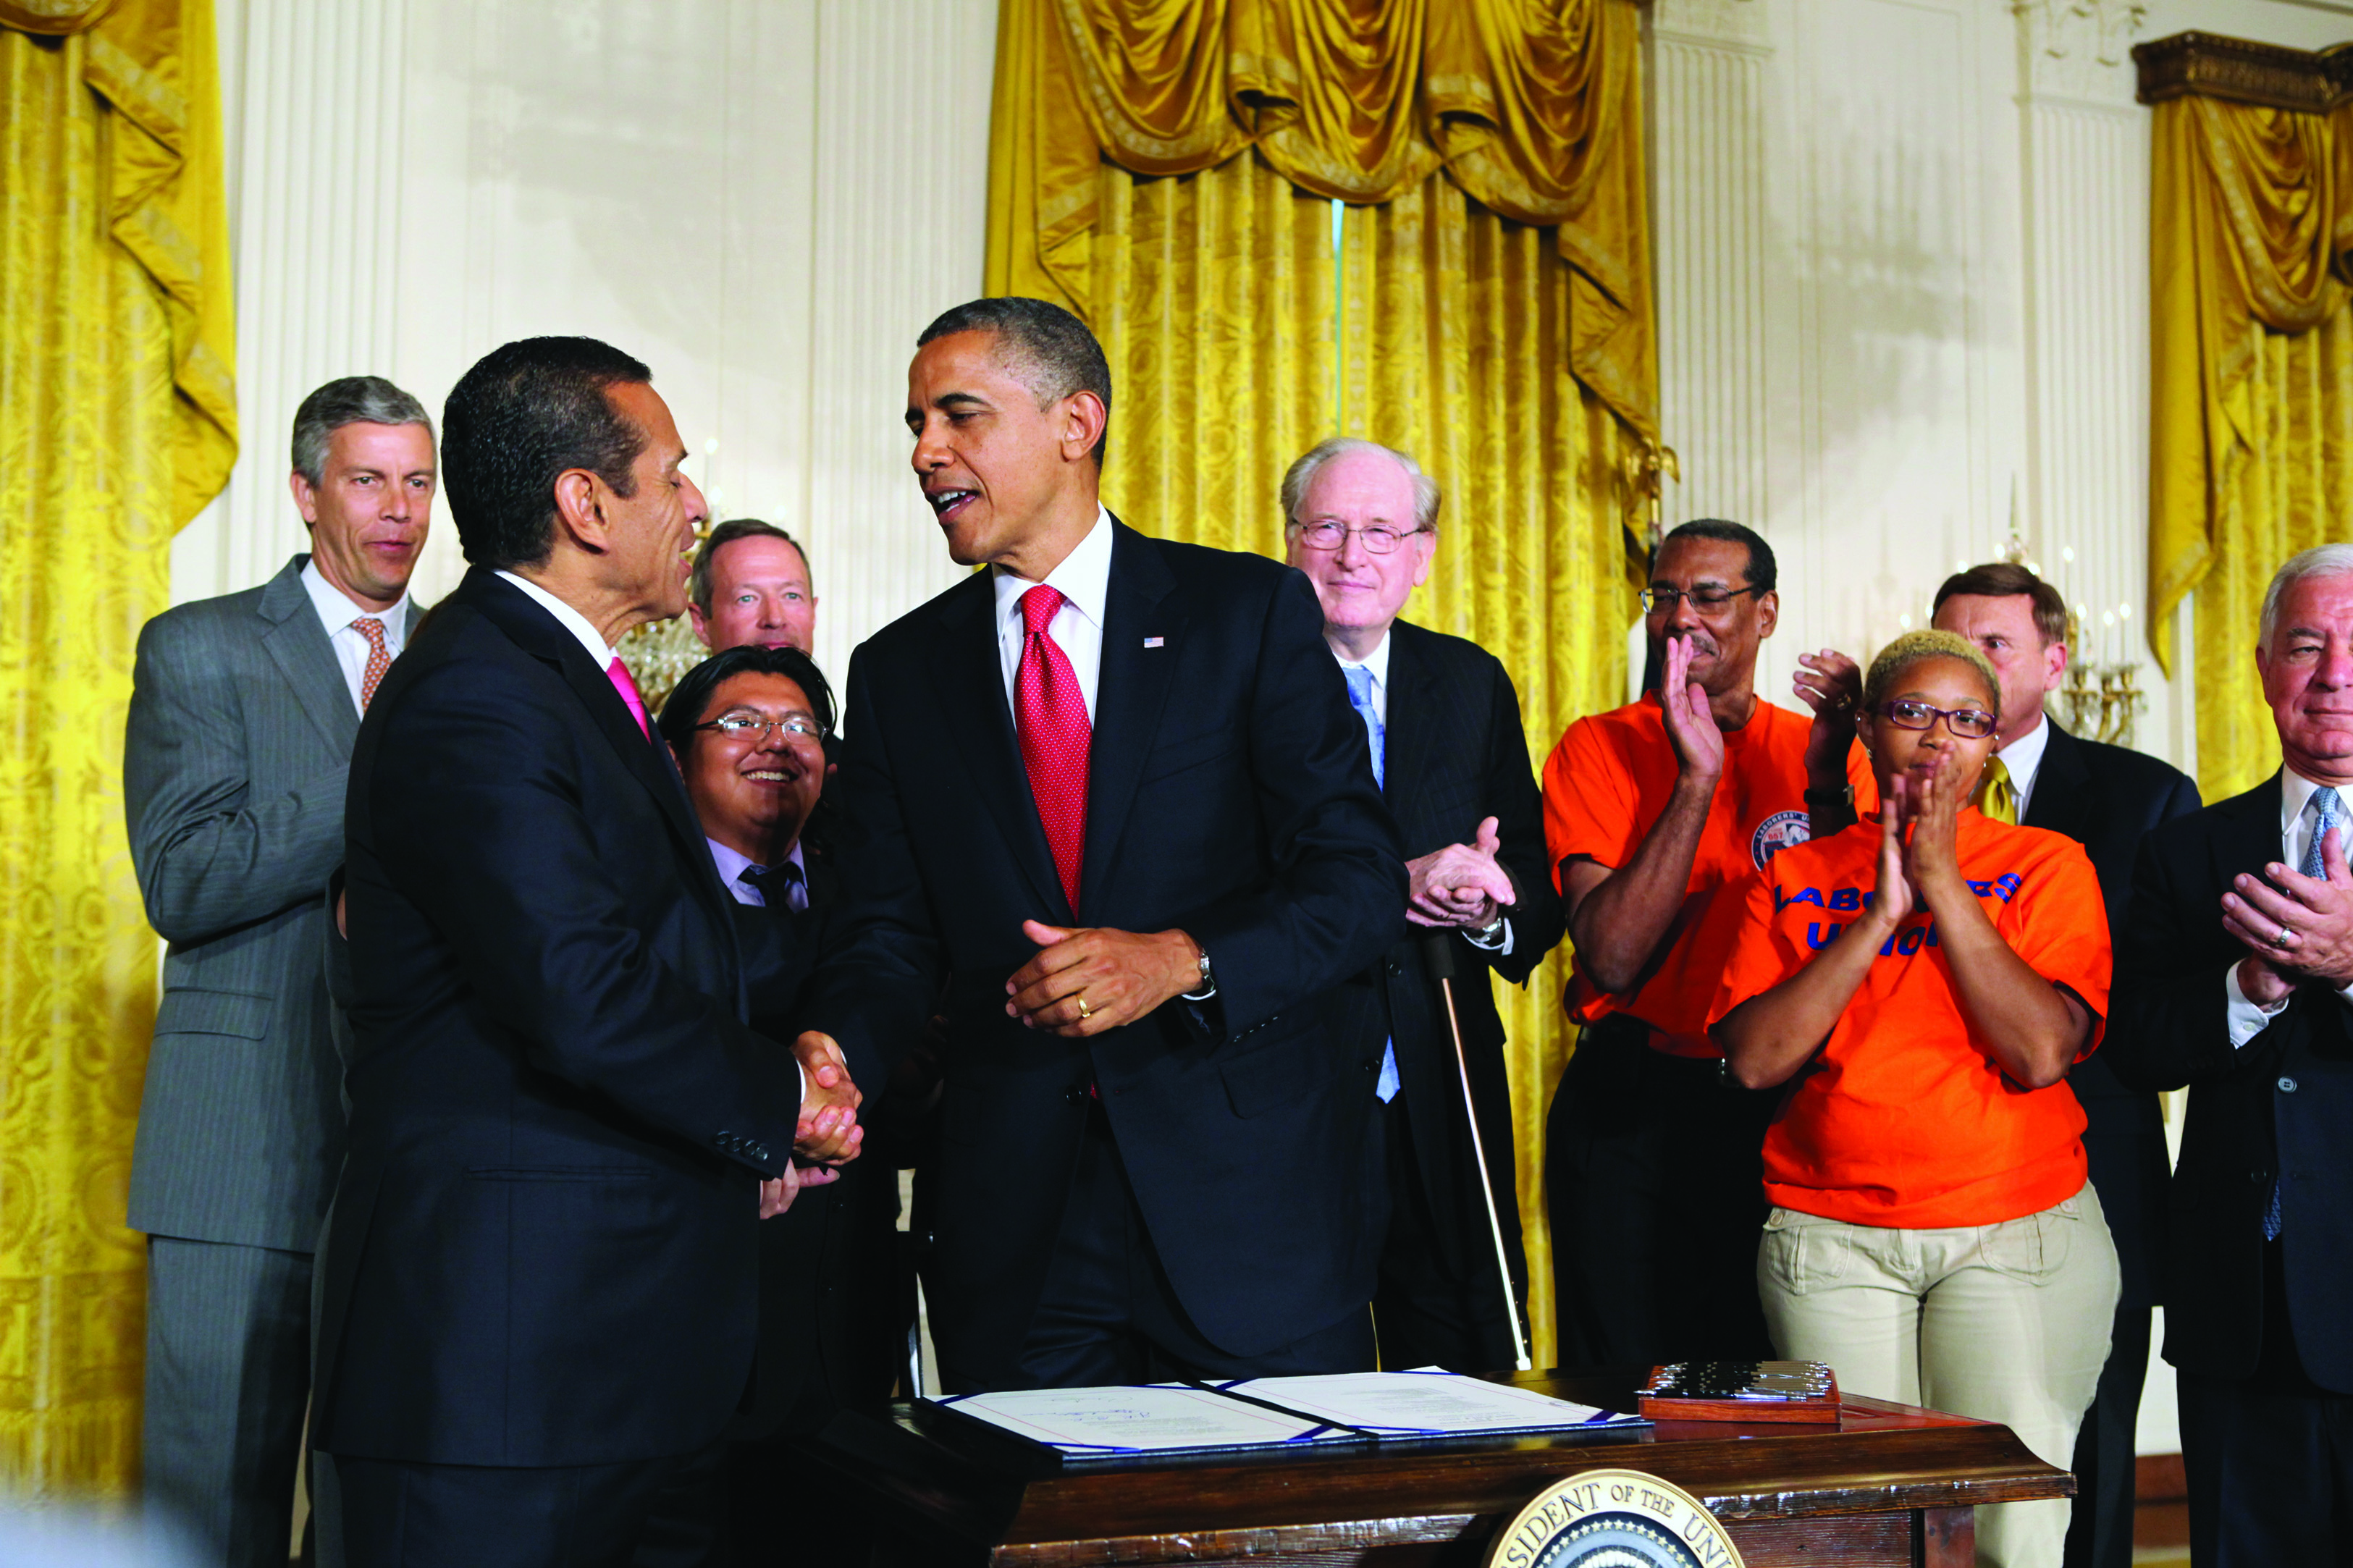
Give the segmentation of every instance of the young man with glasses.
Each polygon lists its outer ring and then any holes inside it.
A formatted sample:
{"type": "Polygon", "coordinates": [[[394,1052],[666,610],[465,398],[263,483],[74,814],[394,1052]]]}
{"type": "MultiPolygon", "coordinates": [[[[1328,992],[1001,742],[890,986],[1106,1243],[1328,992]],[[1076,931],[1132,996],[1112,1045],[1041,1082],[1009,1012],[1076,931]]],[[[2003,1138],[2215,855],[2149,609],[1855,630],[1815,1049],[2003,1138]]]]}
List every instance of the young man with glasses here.
{"type": "MultiPolygon", "coordinates": [[[[844,1406],[889,1399],[904,1360],[913,1292],[902,1303],[898,1255],[898,1177],[907,1140],[905,1100],[880,1083],[859,1109],[869,1133],[860,1158],[839,1170],[838,1181],[801,1193],[790,1209],[761,1226],[758,1360],[750,1400],[735,1419],[723,1464],[728,1561],[747,1560],[767,1521],[781,1510],[810,1522],[796,1542],[815,1561],[852,1560],[863,1548],[859,1524],[828,1507],[824,1481],[789,1456],[791,1443],[819,1429],[844,1406]]],[[[799,648],[754,644],[727,648],[689,670],[665,701],[657,727],[673,752],[721,880],[734,898],[754,1029],[779,1042],[797,1037],[810,976],[838,929],[848,900],[833,852],[838,807],[824,797],[836,700],[820,668],[799,648]]]]}
{"type": "Polygon", "coordinates": [[[1475,644],[1398,618],[1409,594],[1430,576],[1439,488],[1408,456],[1365,440],[1324,441],[1292,465],[1282,486],[1289,560],[1314,586],[1324,617],[1324,633],[1370,739],[1373,770],[1405,844],[1411,931],[1359,980],[1331,994],[1335,1037],[1364,1050],[1376,1068],[1389,1214],[1373,1308],[1382,1363],[1391,1369],[1436,1364],[1468,1373],[1511,1367],[1515,1352],[1512,1317],[1525,1292],[1503,1029],[1485,972],[1523,984],[1562,934],[1562,910],[1546,868],[1540,800],[1531,771],[1516,692],[1499,661],[1475,644]],[[1432,937],[1451,946],[1464,1057],[1459,1068],[1440,995],[1423,950],[1432,937]],[[1478,1109],[1477,1152],[1483,1155],[1510,1278],[1500,1279],[1460,1075],[1467,1070],[1478,1109]]]}
{"type": "Polygon", "coordinates": [[[1775,1098],[1731,1086],[1705,1031],[1706,987],[1676,984],[1681,949],[1720,886],[1766,864],[1778,849],[1843,828],[1872,805],[1869,767],[1854,742],[1855,664],[1831,650],[1803,656],[1794,687],[1813,720],[1764,700],[1753,690],[1757,653],[1778,619],[1774,556],[1763,538],[1736,523],[1706,519],[1673,529],[1659,550],[1643,600],[1651,654],[1664,679],[1636,703],[1573,723],[1546,764],[1543,788],[1549,862],[1565,901],[1577,960],[1567,1005],[1583,1031],[1550,1110],[1547,1168],[1562,1364],[1641,1364],[1694,1359],[1760,1359],[1771,1355],[1755,1281],[1756,1238],[1765,1215],[1759,1148],[1775,1098]]]}

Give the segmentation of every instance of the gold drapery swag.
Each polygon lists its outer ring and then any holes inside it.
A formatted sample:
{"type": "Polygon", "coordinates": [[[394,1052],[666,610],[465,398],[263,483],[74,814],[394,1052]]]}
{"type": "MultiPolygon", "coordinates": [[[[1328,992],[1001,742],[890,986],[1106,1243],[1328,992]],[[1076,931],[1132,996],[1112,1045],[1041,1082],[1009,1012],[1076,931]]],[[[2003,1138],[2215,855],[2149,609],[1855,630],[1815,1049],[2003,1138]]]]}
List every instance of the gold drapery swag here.
{"type": "Polygon", "coordinates": [[[0,1469],[17,1489],[64,1495],[125,1494],[138,1479],[144,1248],[123,1224],[131,1142],[155,1005],[156,953],[128,856],[121,787],[122,740],[136,636],[167,603],[170,540],[225,483],[236,452],[233,328],[211,0],[0,0],[0,654],[9,746],[0,784],[0,1469]]]}
{"type": "Polygon", "coordinates": [[[2348,255],[2353,246],[2353,107],[2316,114],[2191,94],[2157,103],[2153,126],[2150,644],[2162,667],[2174,668],[2173,611],[2194,592],[2199,784],[2210,801],[2251,787],[2276,765],[2276,742],[2253,660],[2261,599],[2271,574],[2295,552],[2345,536],[2353,416],[2353,322],[2348,322],[2348,255]]]}
{"type": "Polygon", "coordinates": [[[1657,384],[1639,100],[1639,16],[1626,0],[1009,0],[1000,9],[986,292],[1048,298],[1085,315],[1094,292],[1101,164],[1147,176],[1194,175],[1252,150],[1295,188],[1326,199],[1366,205],[1392,202],[1438,171],[1492,212],[1520,224],[1552,228],[1573,280],[1567,360],[1573,374],[1640,436],[1656,441],[1657,384]]]}
{"type": "MultiPolygon", "coordinates": [[[[1572,720],[1623,700],[1626,630],[1637,614],[1623,478],[1655,448],[1655,384],[1633,0],[1572,0],[1525,15],[1492,1],[1238,0],[1187,5],[1141,0],[1005,0],[1000,11],[986,292],[1052,299],[1091,322],[1113,368],[1113,413],[1103,494],[1112,510],[1153,534],[1282,557],[1277,482],[1290,461],[1331,434],[1363,436],[1411,452],[1445,489],[1432,579],[1407,603],[1407,618],[1496,651],[1517,687],[1529,752],[1540,758],[1572,720]]],[[[1507,1037],[1516,1176],[1537,1364],[1554,1356],[1551,1257],[1544,1184],[1546,1113],[1574,1037],[1560,1004],[1569,960],[1564,947],[1524,987],[1494,986],[1507,1037]]]]}

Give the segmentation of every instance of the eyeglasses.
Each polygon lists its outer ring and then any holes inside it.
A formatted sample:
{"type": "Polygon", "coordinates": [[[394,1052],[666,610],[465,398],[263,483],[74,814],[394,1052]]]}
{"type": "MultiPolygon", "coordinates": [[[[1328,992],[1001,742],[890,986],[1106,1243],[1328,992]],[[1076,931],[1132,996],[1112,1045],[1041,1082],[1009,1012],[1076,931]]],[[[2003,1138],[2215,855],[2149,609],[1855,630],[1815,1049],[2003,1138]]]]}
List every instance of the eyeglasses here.
{"type": "Polygon", "coordinates": [[[1374,554],[1390,554],[1408,538],[1428,531],[1421,528],[1400,530],[1382,525],[1356,529],[1327,520],[1311,523],[1298,523],[1298,539],[1309,548],[1323,551],[1338,551],[1351,534],[1357,537],[1366,550],[1374,554]]]}
{"type": "Polygon", "coordinates": [[[1641,605],[1646,615],[1671,611],[1677,600],[1687,600],[1696,612],[1704,616],[1711,616],[1721,611],[1740,595],[1757,593],[1757,589],[1752,585],[1734,590],[1726,590],[1712,586],[1685,590],[1653,588],[1643,590],[1640,595],[1641,605]]]}
{"type": "Polygon", "coordinates": [[[1878,711],[1891,723],[1908,730],[1928,731],[1940,717],[1956,738],[1970,740],[1982,739],[1993,733],[1997,723],[1993,715],[1976,709],[1943,710],[1920,700],[1898,699],[1883,703],[1878,711]]]}
{"type": "Polygon", "coordinates": [[[819,738],[822,732],[817,721],[809,716],[796,714],[774,719],[748,713],[729,713],[716,720],[693,726],[696,730],[715,731],[731,739],[750,737],[755,740],[765,739],[770,730],[779,731],[787,738],[800,740],[819,738]]]}

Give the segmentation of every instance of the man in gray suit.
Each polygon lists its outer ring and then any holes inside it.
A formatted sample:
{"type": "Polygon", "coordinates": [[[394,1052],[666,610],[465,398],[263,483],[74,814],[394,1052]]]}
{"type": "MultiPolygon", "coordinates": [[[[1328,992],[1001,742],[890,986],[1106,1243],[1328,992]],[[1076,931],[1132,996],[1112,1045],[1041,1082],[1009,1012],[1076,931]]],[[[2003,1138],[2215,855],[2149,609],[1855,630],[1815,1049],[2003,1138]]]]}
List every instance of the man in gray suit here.
{"type": "Polygon", "coordinates": [[[125,750],[125,792],[132,850],[151,924],[170,942],[135,1146],[128,1219],[150,1237],[149,1309],[143,1439],[146,1494],[203,1542],[208,1563],[285,1565],[298,1455],[309,1390],[311,1258],[342,1158],[343,1111],[323,974],[327,879],[343,858],[346,773],[361,714],[419,618],[406,585],[425,542],[438,475],[432,422],[416,399],[378,377],[329,382],[303,400],[293,426],[291,489],[313,543],[261,587],[177,607],[150,621],[140,637],[125,750]]]}

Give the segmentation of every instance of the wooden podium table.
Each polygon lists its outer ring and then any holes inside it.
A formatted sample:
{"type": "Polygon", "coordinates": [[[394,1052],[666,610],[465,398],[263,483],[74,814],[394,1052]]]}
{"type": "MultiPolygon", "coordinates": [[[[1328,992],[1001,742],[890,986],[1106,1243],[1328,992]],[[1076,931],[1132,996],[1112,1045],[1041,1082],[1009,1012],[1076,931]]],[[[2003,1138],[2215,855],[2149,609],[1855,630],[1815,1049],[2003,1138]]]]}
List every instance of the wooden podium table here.
{"type": "MultiPolygon", "coordinates": [[[[910,1420],[906,1405],[841,1415],[802,1451],[839,1475],[846,1506],[879,1521],[875,1568],[987,1564],[1250,1563],[1252,1567],[1477,1565],[1496,1530],[1546,1485],[1585,1469],[1621,1467],[1659,1475],[1701,1499],[1725,1524],[1750,1568],[1970,1568],[1976,1505],[2073,1496],[2073,1477],[2040,1461],[2005,1427],[1849,1395],[1838,1426],[1671,1422],[1594,1443],[1514,1437],[1480,1446],[1174,1461],[1139,1468],[1023,1476],[910,1420]]],[[[1634,1369],[1497,1377],[1598,1407],[1633,1410],[1634,1369]]]]}

